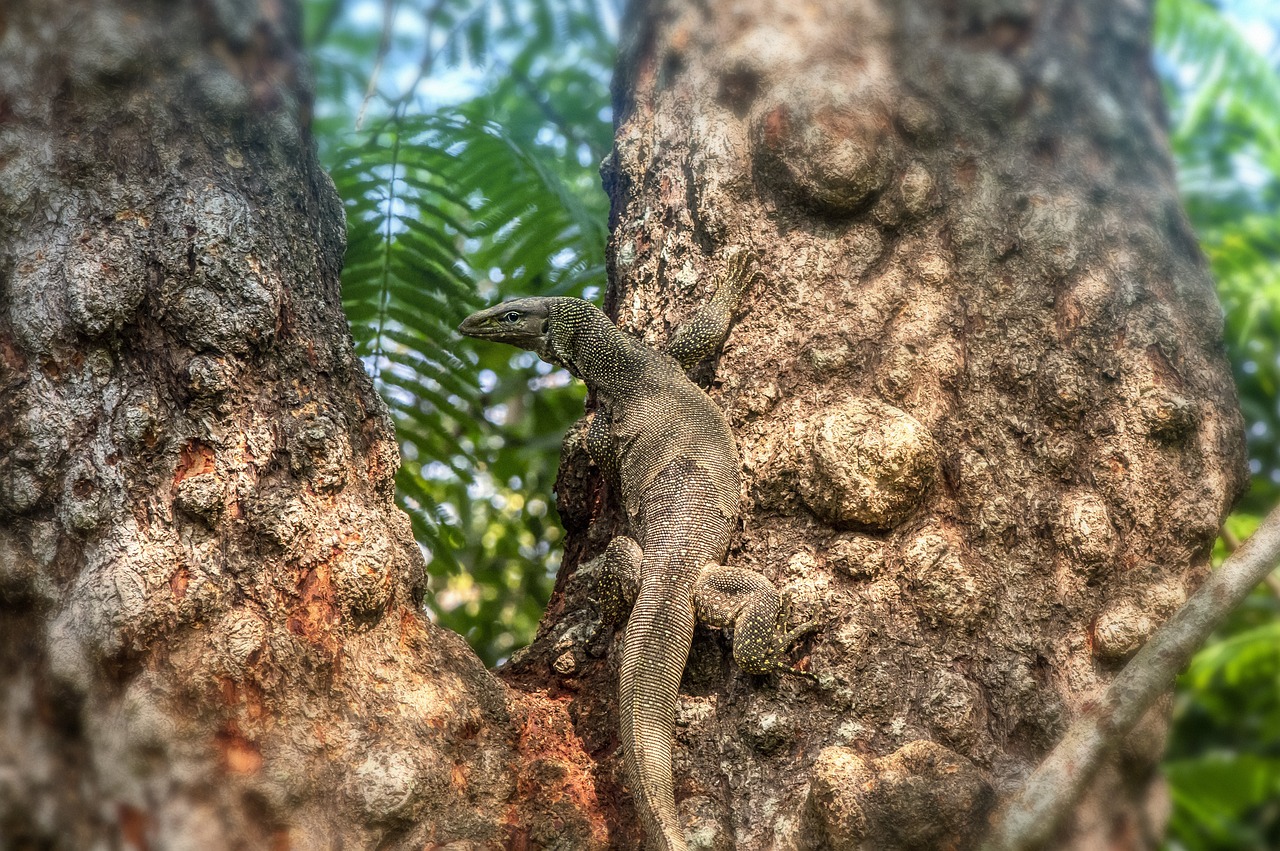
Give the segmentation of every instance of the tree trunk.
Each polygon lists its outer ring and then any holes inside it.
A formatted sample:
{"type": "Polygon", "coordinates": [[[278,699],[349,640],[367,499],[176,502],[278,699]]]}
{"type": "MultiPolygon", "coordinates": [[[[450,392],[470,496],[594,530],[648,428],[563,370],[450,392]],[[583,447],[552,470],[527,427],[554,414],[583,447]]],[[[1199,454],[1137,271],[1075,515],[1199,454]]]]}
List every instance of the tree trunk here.
{"type": "MultiPolygon", "coordinates": [[[[616,148],[603,173],[613,202],[609,304],[623,327],[657,343],[707,295],[726,246],[754,248],[763,274],[715,370],[714,392],[737,431],[747,480],[743,529],[728,562],[761,571],[793,595],[799,620],[820,617],[826,625],[806,646],[822,685],[751,679],[732,668],[723,636],[701,632],[685,675],[677,738],[677,799],[702,848],[966,848],[982,833],[988,817],[1205,573],[1215,532],[1245,482],[1241,421],[1221,342],[1221,314],[1196,241],[1179,207],[1148,41],[1148,3],[847,2],[694,4],[653,0],[632,6],[615,85],[616,148]]],[[[516,681],[540,682],[549,667],[562,672],[582,739],[618,780],[613,690],[617,655],[582,626],[593,622],[569,567],[536,644],[515,665],[516,681]]],[[[1168,804],[1156,771],[1166,728],[1167,702],[1130,736],[1058,839],[1064,848],[1153,848],[1162,832],[1168,804]]],[[[567,565],[600,549],[617,512],[600,509],[599,486],[575,452],[566,455],[560,506],[569,533],[567,565]]],[[[616,844],[635,847],[639,830],[623,797],[616,844]]]]}
{"type": "MultiPolygon", "coordinates": [[[[745,520],[729,561],[766,573],[826,625],[804,645],[821,685],[747,677],[733,668],[723,635],[699,632],[683,686],[676,746],[677,799],[698,848],[962,847],[975,841],[989,813],[1202,575],[1216,527],[1243,483],[1241,432],[1212,288],[1177,202],[1147,47],[1148,11],[1141,3],[649,3],[631,9],[617,82],[617,144],[605,178],[614,202],[610,303],[624,326],[656,342],[700,300],[726,246],[752,246],[764,273],[717,366],[714,392],[735,425],[746,471],[745,520]]],[[[537,641],[495,680],[456,637],[430,625],[415,604],[423,561],[391,499],[396,450],[385,414],[350,347],[337,302],[343,211],[312,155],[293,4],[25,1],[0,10],[0,638],[0,836],[12,847],[385,847],[636,848],[640,837],[617,756],[616,639],[599,625],[583,564],[617,530],[618,506],[570,433],[559,490],[569,556],[537,641]]],[[[1155,773],[1165,721],[1155,716],[1105,771],[1064,839],[1081,847],[1150,848],[1161,822],[1155,773]]]]}
{"type": "Polygon", "coordinates": [[[582,754],[559,705],[508,691],[459,639],[427,622],[418,606],[424,561],[392,499],[398,454],[386,412],[352,349],[338,299],[345,221],[341,203],[314,157],[296,4],[79,0],[9,1],[0,8],[0,648],[0,844],[6,848],[418,848],[465,838],[482,847],[559,833],[577,848],[603,842],[582,754]]]}

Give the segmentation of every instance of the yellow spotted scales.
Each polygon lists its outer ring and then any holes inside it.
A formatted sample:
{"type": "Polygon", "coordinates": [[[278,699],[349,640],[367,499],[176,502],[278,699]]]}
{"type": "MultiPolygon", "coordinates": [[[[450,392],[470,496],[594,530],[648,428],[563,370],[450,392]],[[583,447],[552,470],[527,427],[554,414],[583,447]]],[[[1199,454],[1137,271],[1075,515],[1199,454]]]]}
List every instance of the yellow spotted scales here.
{"type": "Polygon", "coordinates": [[[716,627],[733,627],[733,655],[740,668],[754,674],[781,672],[811,676],[790,667],[783,656],[796,639],[816,627],[812,622],[787,630],[785,610],[777,588],[759,572],[721,566],[739,517],[740,462],[735,440],[724,413],[685,373],[722,346],[742,294],[752,277],[745,253],[732,258],[712,300],[675,334],[662,353],[621,332],[598,308],[580,298],[536,297],[513,300],[470,315],[458,328],[463,335],[515,345],[571,372],[595,391],[600,404],[586,438],[589,453],[620,489],[633,537],[615,537],[602,556],[601,589],[605,620],[615,620],[631,605],[622,641],[619,710],[625,761],[650,849],[681,851],[687,846],[676,812],[673,790],[672,747],[678,689],[697,621],[716,627]]]}

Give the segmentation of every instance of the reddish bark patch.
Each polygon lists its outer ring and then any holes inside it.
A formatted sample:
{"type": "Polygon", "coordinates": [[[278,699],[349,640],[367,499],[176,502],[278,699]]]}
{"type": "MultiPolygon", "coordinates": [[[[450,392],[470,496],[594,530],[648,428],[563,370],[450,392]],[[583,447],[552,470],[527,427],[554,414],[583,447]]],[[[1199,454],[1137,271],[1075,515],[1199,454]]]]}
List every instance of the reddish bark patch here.
{"type": "Polygon", "coordinates": [[[1033,33],[1032,23],[1029,19],[1004,16],[997,18],[987,29],[987,42],[1001,52],[1007,55],[1020,51],[1029,41],[1033,33]]]}
{"type": "Polygon", "coordinates": [[[790,129],[790,118],[788,108],[784,105],[780,105],[768,113],[764,120],[764,139],[767,146],[772,150],[779,150],[788,134],[790,129]]]}
{"type": "Polygon", "coordinates": [[[504,851],[528,851],[529,847],[528,827],[516,826],[508,826],[507,831],[507,838],[503,845],[504,851]]]}
{"type": "Polygon", "coordinates": [[[215,453],[212,448],[198,441],[192,441],[182,448],[178,465],[175,471],[174,485],[191,476],[211,472],[215,470],[215,453]]]}
{"type": "Polygon", "coordinates": [[[292,336],[295,323],[291,304],[286,300],[281,306],[276,318],[276,333],[277,339],[286,339],[292,336]]]}
{"type": "Polygon", "coordinates": [[[1083,316],[1083,311],[1077,299],[1069,295],[1059,301],[1055,314],[1057,338],[1064,342],[1069,341],[1081,324],[1083,316]]]}
{"type": "Polygon", "coordinates": [[[519,717],[516,750],[517,802],[504,818],[508,838],[504,847],[511,849],[528,848],[529,825],[538,822],[552,822],[562,827],[561,832],[578,833],[583,847],[603,847],[608,841],[608,826],[597,792],[592,760],[585,752],[568,716],[566,702],[549,700],[542,695],[530,695],[520,700],[522,712],[519,717]]]}
{"type": "Polygon", "coordinates": [[[151,825],[151,818],[143,811],[127,804],[119,804],[118,809],[118,821],[122,842],[125,847],[147,851],[150,847],[146,837],[151,825]]]}
{"type": "Polygon", "coordinates": [[[1127,458],[1118,454],[1112,454],[1106,458],[1106,463],[1114,475],[1118,478],[1125,476],[1129,469],[1129,464],[1127,458]]]}
{"type": "Polygon", "coordinates": [[[838,107],[828,105],[817,110],[814,114],[812,119],[814,125],[827,131],[830,136],[841,139],[857,137],[863,129],[863,125],[855,115],[842,106],[838,107]]]}
{"type": "Polygon", "coordinates": [[[399,643],[402,651],[409,652],[420,646],[426,636],[426,632],[421,611],[407,607],[401,609],[399,621],[399,643]]]}
{"type": "Polygon", "coordinates": [[[336,641],[332,633],[332,626],[338,622],[340,613],[335,602],[329,563],[322,563],[303,574],[298,586],[298,601],[286,619],[286,629],[313,645],[324,648],[336,654],[336,641]]]}
{"type": "Polygon", "coordinates": [[[11,335],[0,335],[0,376],[6,371],[17,374],[26,371],[27,367],[26,358],[14,344],[11,335]]]}
{"type": "Polygon", "coordinates": [[[169,582],[172,593],[175,599],[180,600],[185,597],[190,578],[189,570],[185,567],[179,567],[171,577],[169,582]]]}
{"type": "Polygon", "coordinates": [[[243,735],[234,721],[229,721],[215,737],[215,741],[222,766],[230,774],[254,774],[261,768],[263,759],[258,745],[243,735]]]}
{"type": "Polygon", "coordinates": [[[221,676],[218,680],[219,695],[223,703],[232,709],[236,717],[229,718],[215,736],[215,740],[222,765],[230,773],[247,774],[257,772],[263,763],[259,746],[246,731],[245,724],[252,729],[259,726],[266,713],[261,689],[254,682],[247,682],[221,676]]]}
{"type": "Polygon", "coordinates": [[[228,677],[221,677],[218,681],[222,701],[228,706],[239,708],[242,717],[252,722],[260,721],[265,715],[264,701],[262,692],[256,683],[233,679],[228,677]]]}

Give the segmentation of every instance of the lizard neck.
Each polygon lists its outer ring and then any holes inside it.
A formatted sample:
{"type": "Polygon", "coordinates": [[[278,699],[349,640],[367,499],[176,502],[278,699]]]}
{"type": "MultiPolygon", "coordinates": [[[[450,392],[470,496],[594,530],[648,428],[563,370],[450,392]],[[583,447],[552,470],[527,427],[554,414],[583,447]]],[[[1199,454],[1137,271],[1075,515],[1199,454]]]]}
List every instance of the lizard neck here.
{"type": "Polygon", "coordinates": [[[553,313],[547,351],[537,353],[544,359],[562,366],[594,388],[609,394],[621,392],[633,384],[643,365],[641,354],[636,347],[603,312],[588,302],[576,299],[565,299],[553,313]]]}

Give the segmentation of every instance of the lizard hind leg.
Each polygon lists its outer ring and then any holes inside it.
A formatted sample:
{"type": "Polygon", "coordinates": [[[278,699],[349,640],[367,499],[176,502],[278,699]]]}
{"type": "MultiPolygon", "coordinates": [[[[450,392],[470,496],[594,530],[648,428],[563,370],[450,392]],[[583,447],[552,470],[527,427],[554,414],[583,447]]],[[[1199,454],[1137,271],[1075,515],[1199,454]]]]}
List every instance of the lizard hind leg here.
{"type": "Polygon", "coordinates": [[[634,604],[638,591],[640,566],[642,558],[642,551],[638,543],[630,537],[619,536],[612,539],[602,554],[598,585],[602,618],[605,623],[616,623],[623,619],[628,609],[634,604]]]}
{"type": "Polygon", "coordinates": [[[733,627],[733,655],[739,667],[751,674],[786,673],[816,681],[812,673],[792,667],[785,657],[794,642],[819,627],[815,620],[787,629],[789,608],[774,585],[762,575],[754,571],[709,564],[702,569],[694,590],[694,608],[699,620],[714,627],[733,627]]]}
{"type": "Polygon", "coordinates": [[[609,481],[615,488],[619,486],[619,473],[614,448],[610,413],[606,409],[601,408],[592,413],[585,440],[585,447],[589,456],[603,472],[609,481]]]}

